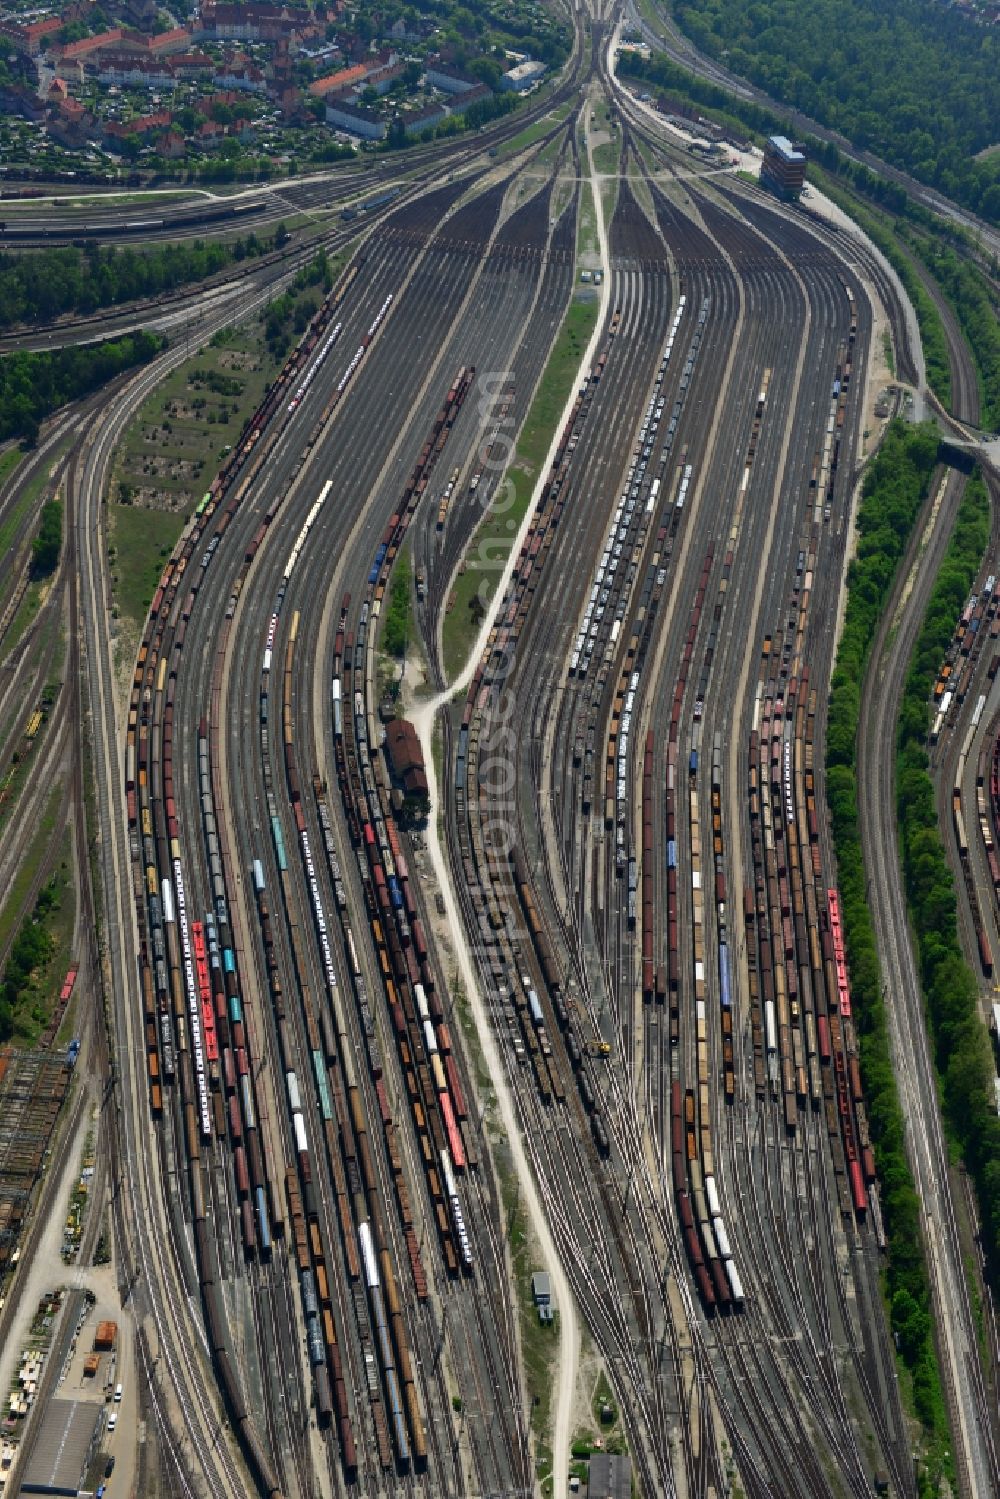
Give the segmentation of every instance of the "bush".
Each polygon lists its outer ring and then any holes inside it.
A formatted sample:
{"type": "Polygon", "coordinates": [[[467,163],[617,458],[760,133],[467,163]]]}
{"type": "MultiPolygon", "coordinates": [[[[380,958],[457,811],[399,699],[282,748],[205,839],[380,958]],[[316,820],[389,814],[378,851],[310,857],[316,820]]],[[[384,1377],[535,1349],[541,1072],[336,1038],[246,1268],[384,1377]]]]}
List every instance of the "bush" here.
{"type": "Polygon", "coordinates": [[[936,305],[920,278],[909,256],[905,254],[896,236],[882,218],[867,210],[853,195],[844,193],[828,180],[822,180],[822,190],[836,202],[854,219],[883,254],[896,272],[916,314],[925,360],[927,382],[945,407],[950,409],[952,396],[951,369],[944,326],[936,305]]]}
{"type": "Polygon", "coordinates": [[[50,501],[43,506],[39,530],[32,544],[32,571],[35,577],[49,576],[54,571],[58,562],[62,539],[62,505],[57,501],[50,501]]]}
{"type": "Polygon", "coordinates": [[[411,603],[411,572],[408,554],[404,552],[398,557],[392,577],[389,602],[384,625],[383,646],[387,653],[398,658],[404,657],[407,642],[412,636],[411,603]]]}

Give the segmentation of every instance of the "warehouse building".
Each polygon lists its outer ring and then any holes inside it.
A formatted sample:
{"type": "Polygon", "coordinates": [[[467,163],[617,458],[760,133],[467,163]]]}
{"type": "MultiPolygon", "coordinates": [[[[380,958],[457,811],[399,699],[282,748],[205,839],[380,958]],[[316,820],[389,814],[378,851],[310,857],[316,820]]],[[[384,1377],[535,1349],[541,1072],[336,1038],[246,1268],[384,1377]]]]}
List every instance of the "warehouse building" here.
{"type": "Polygon", "coordinates": [[[589,1464],[588,1499],[631,1499],[631,1461],[628,1456],[601,1452],[592,1452],[589,1464]]]}
{"type": "Polygon", "coordinates": [[[95,1451],[98,1431],[103,1406],[93,1402],[53,1399],[49,1403],[20,1488],[20,1495],[77,1496],[95,1451]]]}
{"type": "Polygon", "coordinates": [[[803,149],[782,136],[771,136],[765,147],[760,177],[761,184],[783,198],[798,199],[805,182],[806,157],[803,149]]]}
{"type": "Polygon", "coordinates": [[[394,720],[386,727],[386,744],[393,776],[401,783],[405,796],[425,799],[428,797],[428,784],[422,750],[415,729],[410,722],[403,720],[394,720]]]}

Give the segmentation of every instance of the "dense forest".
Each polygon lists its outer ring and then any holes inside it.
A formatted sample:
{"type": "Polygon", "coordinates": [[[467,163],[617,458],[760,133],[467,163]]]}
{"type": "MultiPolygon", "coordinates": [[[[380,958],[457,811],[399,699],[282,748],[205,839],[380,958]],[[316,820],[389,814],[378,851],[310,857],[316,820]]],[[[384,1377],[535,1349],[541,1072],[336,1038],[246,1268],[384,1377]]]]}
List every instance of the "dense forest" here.
{"type": "Polygon", "coordinates": [[[701,50],[781,100],[847,137],[856,147],[868,149],[994,222],[1000,222],[1000,151],[981,161],[975,155],[1000,142],[1000,38],[995,29],[977,25],[935,0],[815,0],[807,6],[788,0],[675,0],[674,11],[679,25],[701,50]]]}
{"type": "Polygon", "coordinates": [[[60,406],[89,393],[121,372],[151,359],[163,348],[163,340],[155,335],[141,331],[112,341],[39,353],[19,352],[0,358],[0,439],[20,438],[32,443],[36,440],[41,421],[60,406]]]}
{"type": "Polygon", "coordinates": [[[86,314],[108,306],[159,295],[180,286],[202,280],[224,269],[228,264],[271,251],[275,242],[252,235],[226,243],[195,241],[148,248],[140,252],[130,248],[100,248],[96,243],[20,254],[0,254],[0,329],[23,323],[47,322],[64,313],[86,314]]]}
{"type": "MultiPolygon", "coordinates": [[[[898,421],[891,426],[865,478],[858,519],[859,545],[850,569],[848,604],[832,682],[827,738],[827,793],[834,839],[862,1073],[881,1190],[882,1211],[889,1243],[886,1285],[891,1323],[901,1357],[911,1373],[914,1405],[934,1449],[930,1466],[946,1465],[947,1426],[932,1336],[929,1283],[921,1246],[920,1208],[905,1149],[905,1127],[889,1046],[881,976],[868,902],[857,805],[856,748],[861,695],[868,655],[898,567],[936,465],[939,436],[931,423],[913,429],[898,421]]],[[[936,1473],[921,1475],[921,1493],[933,1490],[936,1473]]]]}

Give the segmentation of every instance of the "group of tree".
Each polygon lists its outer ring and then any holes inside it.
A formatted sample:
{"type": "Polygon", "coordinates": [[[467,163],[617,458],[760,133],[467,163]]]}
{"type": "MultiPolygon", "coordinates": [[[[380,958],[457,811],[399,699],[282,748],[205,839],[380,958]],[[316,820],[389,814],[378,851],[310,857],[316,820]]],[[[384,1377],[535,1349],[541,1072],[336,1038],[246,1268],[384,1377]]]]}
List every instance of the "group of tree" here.
{"type": "Polygon", "coordinates": [[[43,37],[40,44],[43,52],[48,51],[55,41],[62,47],[91,35],[97,35],[109,29],[114,23],[101,5],[95,5],[87,13],[85,18],[79,16],[65,23],[55,35],[43,37]]]}
{"type": "Polygon", "coordinates": [[[163,340],[155,334],[139,331],[114,340],[85,346],[73,346],[40,353],[18,352],[0,358],[0,439],[19,438],[31,443],[36,440],[41,421],[62,405],[88,394],[118,374],[153,358],[163,348],[163,340]]]}
{"type": "Polygon", "coordinates": [[[356,159],[356,153],[353,147],[331,139],[316,145],[309,155],[309,160],[317,164],[330,164],[342,161],[348,161],[356,159]]]}
{"type": "Polygon", "coordinates": [[[10,61],[15,55],[13,44],[8,38],[0,37],[0,85],[9,84],[15,81],[15,75],[10,65],[10,61]]]}
{"type": "Polygon", "coordinates": [[[520,101],[513,93],[498,93],[489,97],[485,97],[475,101],[466,108],[462,116],[467,129],[477,129],[493,120],[500,118],[516,109],[520,101]]]}
{"type": "Polygon", "coordinates": [[[957,9],[931,0],[899,0],[871,5],[870,0],[817,0],[805,7],[792,0],[679,0],[673,10],[679,25],[701,50],[770,94],[929,184],[993,222],[1000,222],[1000,153],[977,159],[977,155],[1000,140],[1000,39],[989,26],[974,24],[957,9]]]}
{"type": "Polygon", "coordinates": [[[904,874],[937,1070],[941,1079],[945,1117],[976,1187],[987,1273],[994,1290],[1000,1282],[1000,1123],[995,1104],[993,1059],[988,1034],[979,1014],[978,983],[963,955],[958,932],[954,881],[940,834],[934,784],[930,776],[927,749],[930,691],[987,547],[990,534],[990,502],[986,486],[977,471],[967,485],[950,543],[937,577],[910,664],[899,723],[897,746],[897,797],[904,874]]]}
{"type": "Polygon", "coordinates": [[[48,576],[54,571],[58,562],[62,543],[63,511],[61,503],[52,499],[43,506],[40,521],[39,529],[32,545],[32,572],[36,578],[48,576]]]}
{"type": "Polygon", "coordinates": [[[930,1290],[920,1231],[920,1208],[905,1149],[905,1126],[889,1045],[880,969],[868,902],[857,805],[856,746],[862,689],[869,652],[898,567],[933,475],[939,447],[938,433],[930,423],[915,428],[893,422],[866,477],[858,517],[859,543],[849,571],[848,603],[831,686],[827,735],[827,789],[863,1082],[880,1185],[882,1211],[889,1247],[886,1282],[891,1324],[902,1357],[911,1373],[915,1410],[927,1433],[938,1463],[944,1461],[947,1427],[932,1334],[930,1290]]]}
{"type": "Polygon", "coordinates": [[[140,251],[132,248],[102,248],[96,242],[26,253],[0,255],[0,328],[22,323],[47,322],[65,313],[87,314],[104,307],[140,299],[148,299],[187,284],[203,281],[233,262],[256,257],[275,249],[275,239],[251,234],[233,241],[209,242],[198,240],[155,246],[140,251]]]}
{"type": "Polygon", "coordinates": [[[57,881],[52,880],[43,887],[37,899],[33,912],[25,920],[11,950],[0,988],[0,1043],[9,1040],[13,1033],[17,1017],[30,991],[35,972],[52,956],[54,941],[45,923],[45,918],[58,903],[57,881]]]}

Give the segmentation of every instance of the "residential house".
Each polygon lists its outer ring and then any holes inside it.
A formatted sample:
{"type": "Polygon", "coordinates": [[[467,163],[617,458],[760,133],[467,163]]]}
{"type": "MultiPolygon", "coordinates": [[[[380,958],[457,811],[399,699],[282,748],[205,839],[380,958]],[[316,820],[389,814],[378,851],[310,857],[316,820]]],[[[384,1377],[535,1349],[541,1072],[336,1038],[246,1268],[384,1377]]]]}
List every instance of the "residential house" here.
{"type": "Polygon", "coordinates": [[[57,141],[68,149],[74,150],[86,145],[98,127],[95,118],[79,101],[72,98],[59,100],[48,122],[48,133],[57,141]]]}
{"type": "Polygon", "coordinates": [[[216,87],[245,93],[264,94],[267,90],[267,83],[264,73],[246,59],[239,61],[234,60],[223,63],[214,74],[213,81],[216,87]]]}
{"type": "Polygon", "coordinates": [[[45,104],[39,97],[35,89],[19,83],[0,85],[0,112],[6,115],[20,117],[36,122],[44,118],[46,111],[45,104]]]}
{"type": "Polygon", "coordinates": [[[363,86],[365,88],[372,87],[379,96],[385,95],[396,81],[401,77],[405,69],[405,63],[396,63],[381,68],[368,74],[363,86]]]}
{"type": "Polygon", "coordinates": [[[70,65],[90,57],[98,57],[117,46],[122,41],[123,33],[121,28],[114,28],[93,36],[88,36],[62,46],[56,44],[50,49],[53,56],[58,57],[60,64],[70,65]]]}
{"type": "Polygon", "coordinates": [[[326,111],[326,120],[332,126],[362,139],[379,140],[385,137],[387,130],[386,121],[369,109],[363,108],[352,103],[339,95],[327,100],[326,111]]]}
{"type": "Polygon", "coordinates": [[[479,79],[450,68],[438,61],[427,67],[425,75],[426,83],[450,95],[464,94],[481,86],[479,79]]]}
{"type": "Polygon", "coordinates": [[[23,25],[11,19],[0,21],[0,36],[6,37],[18,51],[30,57],[38,56],[46,39],[50,39],[61,30],[63,23],[61,17],[54,16],[23,25]]]}
{"type": "Polygon", "coordinates": [[[226,40],[250,42],[275,41],[282,37],[305,39],[321,35],[321,29],[308,11],[261,3],[234,4],[228,3],[212,3],[208,0],[201,7],[200,15],[195,27],[196,35],[222,41],[226,40]]]}
{"type": "Polygon", "coordinates": [[[393,23],[387,33],[394,40],[412,43],[423,41],[437,30],[437,25],[432,17],[416,17],[409,21],[400,16],[393,23]]]}
{"type": "Polygon", "coordinates": [[[423,108],[405,113],[401,115],[406,135],[417,136],[435,127],[449,116],[449,111],[446,106],[439,104],[431,104],[423,108]]]}
{"type": "Polygon", "coordinates": [[[133,135],[141,137],[164,131],[169,131],[173,125],[173,114],[166,109],[142,116],[138,116],[126,121],[108,121],[102,126],[105,139],[111,142],[118,142],[128,136],[133,135]]]}
{"type": "Polygon", "coordinates": [[[545,65],[539,61],[526,59],[502,75],[500,82],[501,89],[522,93],[526,92],[541,80],[546,70],[545,65]]]}
{"type": "Polygon", "coordinates": [[[135,56],[121,55],[101,61],[96,73],[98,83],[105,85],[116,85],[120,87],[172,90],[177,77],[171,63],[135,56]]]}
{"type": "Polygon", "coordinates": [[[183,159],[187,153],[186,143],[183,135],[178,130],[169,130],[158,138],[155,143],[156,152],[162,159],[174,161],[183,159]]]}

